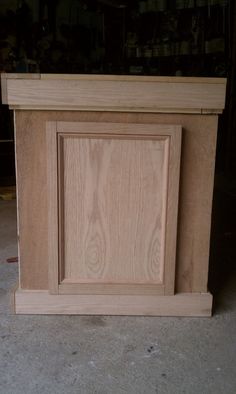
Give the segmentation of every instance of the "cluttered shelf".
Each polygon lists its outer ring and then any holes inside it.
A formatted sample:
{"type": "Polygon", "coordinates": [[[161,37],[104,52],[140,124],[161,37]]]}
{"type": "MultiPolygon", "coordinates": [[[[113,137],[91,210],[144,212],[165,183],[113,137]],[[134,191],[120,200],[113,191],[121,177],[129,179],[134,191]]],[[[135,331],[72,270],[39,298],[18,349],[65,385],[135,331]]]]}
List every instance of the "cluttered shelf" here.
{"type": "Polygon", "coordinates": [[[129,66],[125,69],[129,72],[162,74],[168,72],[172,75],[191,75],[217,76],[221,77],[227,74],[228,36],[226,19],[229,11],[228,1],[180,1],[172,2],[172,7],[166,7],[167,2],[143,1],[138,3],[135,10],[126,17],[128,21],[127,26],[124,57],[129,66]],[[166,63],[166,58],[172,62],[172,66],[167,70],[161,66],[166,63]],[[155,67],[145,67],[148,62],[154,63],[155,67]],[[137,63],[143,63],[143,68],[138,69],[137,63]],[[214,63],[209,66],[209,62],[214,63]]]}
{"type": "MultiPolygon", "coordinates": [[[[95,2],[82,0],[69,3],[62,0],[58,3],[46,1],[42,4],[38,1],[29,1],[23,2],[17,6],[0,11],[0,70],[8,72],[55,73],[132,74],[132,66],[136,66],[135,62],[136,58],[144,61],[158,58],[159,63],[165,63],[165,57],[171,57],[178,64],[169,71],[173,75],[187,75],[185,67],[180,64],[178,59],[187,56],[188,70],[194,64],[194,75],[203,75],[202,57],[206,57],[210,54],[216,56],[215,67],[206,67],[205,76],[226,76],[227,70],[228,36],[227,20],[229,13],[229,7],[228,0],[179,0],[173,1],[159,0],[134,1],[102,0],[95,2]]],[[[161,64],[153,71],[151,67],[144,67],[143,73],[147,75],[165,75],[166,71],[161,64]]]]}

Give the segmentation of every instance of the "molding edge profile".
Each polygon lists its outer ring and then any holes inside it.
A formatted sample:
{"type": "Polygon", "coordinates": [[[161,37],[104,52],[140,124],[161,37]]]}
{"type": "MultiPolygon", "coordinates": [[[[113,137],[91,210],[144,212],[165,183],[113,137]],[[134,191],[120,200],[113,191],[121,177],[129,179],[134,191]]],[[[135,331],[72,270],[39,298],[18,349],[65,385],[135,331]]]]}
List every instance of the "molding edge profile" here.
{"type": "Polygon", "coordinates": [[[17,289],[14,293],[14,312],[17,314],[31,314],[86,315],[118,315],[161,316],[203,317],[210,317],[212,314],[212,295],[209,293],[183,293],[170,296],[138,296],[116,295],[109,296],[105,295],[52,295],[46,290],[25,290],[17,289]]]}

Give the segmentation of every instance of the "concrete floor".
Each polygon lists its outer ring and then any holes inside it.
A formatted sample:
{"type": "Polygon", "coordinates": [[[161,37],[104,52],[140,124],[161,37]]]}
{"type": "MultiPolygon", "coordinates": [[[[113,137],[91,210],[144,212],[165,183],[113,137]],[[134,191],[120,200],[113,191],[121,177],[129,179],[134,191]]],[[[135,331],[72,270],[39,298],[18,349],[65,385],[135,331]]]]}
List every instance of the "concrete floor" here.
{"type": "MultiPolygon", "coordinates": [[[[0,394],[47,394],[51,393],[60,394],[124,394],[177,394],[181,393],[192,394],[236,394],[236,309],[235,270],[231,269],[235,260],[233,253],[219,263],[218,267],[227,266],[226,274],[214,274],[213,278],[220,278],[220,286],[215,286],[216,309],[213,318],[105,317],[61,316],[17,316],[11,314],[9,304],[9,292],[17,277],[17,264],[6,263],[6,258],[17,255],[16,240],[16,213],[14,201],[6,202],[0,200],[0,394]]],[[[220,247],[231,250],[228,246],[234,244],[231,232],[224,228],[225,235],[216,232],[216,239],[220,239],[220,247]]],[[[220,253],[212,252],[213,258],[215,253],[219,257],[220,253]]]]}

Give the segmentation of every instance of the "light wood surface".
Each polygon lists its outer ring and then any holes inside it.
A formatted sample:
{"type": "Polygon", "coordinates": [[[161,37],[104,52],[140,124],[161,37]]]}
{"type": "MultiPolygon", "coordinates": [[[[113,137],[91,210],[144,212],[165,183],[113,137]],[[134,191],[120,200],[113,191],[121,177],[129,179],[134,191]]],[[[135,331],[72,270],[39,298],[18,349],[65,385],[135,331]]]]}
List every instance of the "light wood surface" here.
{"type": "Polygon", "coordinates": [[[172,296],[109,296],[99,295],[95,296],[83,295],[52,295],[45,291],[27,291],[17,290],[15,294],[15,312],[18,314],[62,314],[103,315],[133,315],[156,316],[180,316],[197,317],[195,316],[207,317],[211,316],[212,301],[212,297],[210,293],[194,294],[180,294],[172,296]]]}
{"type": "Polygon", "coordinates": [[[174,284],[179,174],[181,143],[181,126],[141,124],[80,122],[58,122],[53,124],[49,122],[48,135],[48,158],[50,175],[48,185],[50,206],[54,216],[49,218],[50,244],[49,242],[50,266],[53,271],[54,279],[50,291],[55,294],[55,289],[58,284],[58,256],[50,252],[52,244],[56,250],[60,250],[61,271],[60,278],[62,282],[59,291],[63,293],[118,294],[148,294],[148,286],[151,294],[174,294],[174,284]],[[57,245],[57,228],[61,234],[57,245]],[[56,222],[59,210],[59,223],[56,222]],[[58,175],[55,169],[58,163],[58,175]],[[58,177],[59,187],[55,182],[58,177]]]}
{"type": "Polygon", "coordinates": [[[113,80],[122,81],[139,81],[144,82],[148,81],[157,82],[177,82],[198,83],[200,82],[212,84],[226,84],[226,78],[206,77],[195,77],[161,76],[147,76],[125,75],[118,75],[86,74],[57,74],[55,73],[51,74],[43,73],[45,74],[35,73],[2,73],[1,77],[5,79],[33,79],[60,80],[58,79],[67,80],[98,80],[115,81],[113,80]]]}
{"type": "Polygon", "coordinates": [[[71,107],[78,110],[97,111],[125,111],[156,112],[165,111],[181,113],[186,111],[201,112],[205,110],[221,113],[224,107],[225,101],[226,79],[166,77],[150,77],[86,75],[70,76],[72,75],[37,75],[32,78],[28,76],[24,78],[8,74],[3,74],[4,84],[4,89],[3,102],[13,107],[40,109],[49,109],[54,110],[58,107],[69,111],[71,107]]]}
{"type": "MultiPolygon", "coordinates": [[[[123,281],[133,283],[147,282],[159,284],[163,283],[164,250],[163,241],[165,230],[165,213],[167,169],[168,138],[162,140],[151,136],[147,140],[134,138],[130,139],[101,136],[93,138],[70,135],[63,137],[64,165],[64,173],[58,175],[64,177],[64,186],[63,197],[65,209],[64,214],[64,239],[65,279],[72,279],[76,282],[83,280],[101,280],[105,283],[118,283],[123,281]]],[[[104,132],[111,132],[112,128],[109,124],[102,124],[104,132]]],[[[86,125],[78,125],[78,132],[87,130],[86,125]]],[[[96,122],[92,127],[96,129],[96,122]]]]}
{"type": "Polygon", "coordinates": [[[48,289],[48,234],[47,215],[48,209],[46,175],[46,121],[83,122],[145,123],[154,124],[182,124],[183,130],[181,161],[178,224],[178,229],[176,275],[176,292],[207,292],[207,284],[211,214],[217,127],[217,115],[187,115],[120,113],[86,113],[51,111],[16,111],[16,142],[18,185],[18,208],[19,216],[21,287],[25,289],[48,289]]]}
{"type": "MultiPolygon", "coordinates": [[[[216,109],[184,108],[155,108],[155,110],[152,108],[147,108],[143,109],[126,106],[125,108],[111,107],[106,107],[106,112],[126,112],[130,113],[134,112],[141,113],[139,112],[146,113],[164,113],[175,114],[179,113],[184,114],[218,114],[222,112],[216,109]]],[[[13,105],[9,105],[9,109],[14,110],[35,110],[39,111],[43,110],[66,111],[69,109],[70,111],[87,111],[88,108],[80,106],[81,107],[71,105],[70,108],[65,106],[55,105],[50,105],[50,108],[43,105],[13,105]]],[[[90,106],[89,111],[96,111],[100,111],[100,108],[90,106]]]]}
{"type": "MultiPolygon", "coordinates": [[[[77,283],[75,279],[68,280],[64,279],[58,287],[58,291],[54,292],[50,290],[50,294],[83,294],[92,295],[90,294],[99,295],[159,295],[163,295],[166,293],[164,284],[143,281],[143,283],[137,282],[136,284],[134,281],[130,282],[123,280],[125,281],[117,283],[112,279],[111,283],[98,280],[84,280],[85,284],[80,278],[77,283]]],[[[173,295],[173,282],[172,284],[171,292],[173,295]]]]}

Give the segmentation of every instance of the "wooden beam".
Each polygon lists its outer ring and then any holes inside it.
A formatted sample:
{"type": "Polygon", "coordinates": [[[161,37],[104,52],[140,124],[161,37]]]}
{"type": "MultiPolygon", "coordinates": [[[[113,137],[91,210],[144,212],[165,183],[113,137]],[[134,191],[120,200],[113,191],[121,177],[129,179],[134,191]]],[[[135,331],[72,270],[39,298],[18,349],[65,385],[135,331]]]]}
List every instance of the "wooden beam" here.
{"type": "Polygon", "coordinates": [[[210,107],[210,112],[221,113],[224,107],[225,101],[226,79],[206,78],[153,77],[90,75],[62,75],[38,74],[34,77],[27,76],[24,78],[15,74],[6,74],[5,77],[7,85],[7,102],[12,108],[29,109],[45,109],[49,110],[58,109],[68,110],[73,109],[87,111],[111,111],[148,112],[197,113],[208,112],[210,107]]]}
{"type": "Polygon", "coordinates": [[[155,316],[189,316],[207,317],[211,316],[212,300],[212,295],[209,293],[191,293],[179,294],[172,296],[151,296],[103,295],[51,295],[48,291],[26,290],[17,290],[15,293],[15,314],[56,314],[79,315],[132,315],[155,316]]]}

